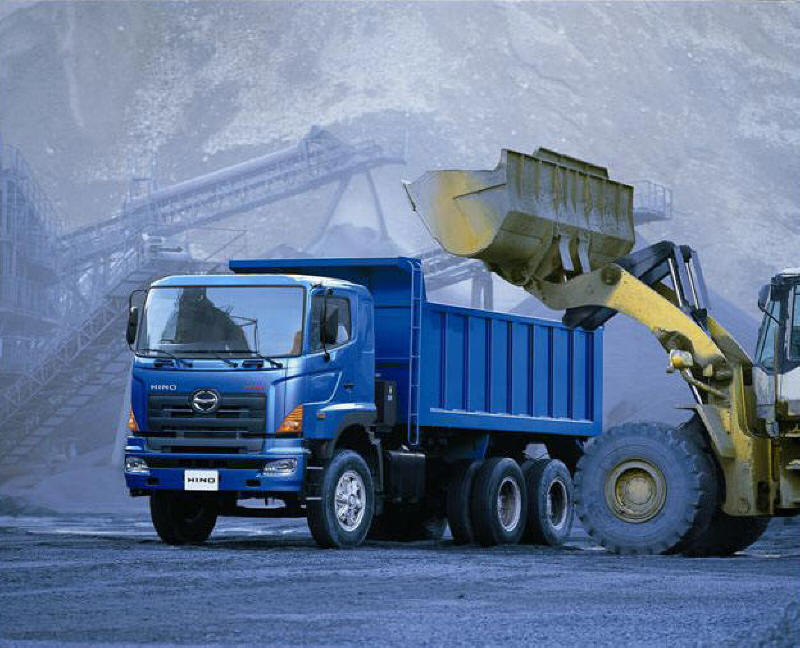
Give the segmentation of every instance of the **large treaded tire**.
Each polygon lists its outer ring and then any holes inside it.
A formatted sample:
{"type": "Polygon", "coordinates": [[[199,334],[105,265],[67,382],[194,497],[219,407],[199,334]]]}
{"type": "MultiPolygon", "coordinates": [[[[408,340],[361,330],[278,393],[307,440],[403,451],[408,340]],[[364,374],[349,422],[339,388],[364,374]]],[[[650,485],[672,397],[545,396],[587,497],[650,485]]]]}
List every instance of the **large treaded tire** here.
{"type": "Polygon", "coordinates": [[[688,555],[687,550],[695,543],[706,534],[720,505],[723,491],[722,474],[718,467],[717,463],[709,448],[703,422],[694,414],[690,419],[681,424],[675,429],[675,433],[683,440],[696,448],[701,461],[703,474],[713,475],[713,479],[707,480],[698,505],[700,510],[692,527],[677,545],[671,549],[668,553],[682,553],[688,555]]]}
{"type": "Polygon", "coordinates": [[[611,552],[622,554],[663,554],[678,549],[684,539],[707,528],[713,515],[713,508],[708,504],[716,498],[717,478],[701,449],[672,427],[655,423],[628,423],[616,427],[589,442],[578,464],[575,480],[576,507],[582,524],[592,538],[611,552]],[[652,489],[643,509],[630,516],[611,509],[619,495],[618,486],[626,475],[633,475],[629,484],[635,484],[639,474],[645,474],[637,465],[656,472],[661,482],[657,498],[652,489]],[[652,500],[652,511],[646,510],[652,500]]]}
{"type": "Polygon", "coordinates": [[[481,460],[459,463],[453,468],[447,488],[446,503],[446,514],[452,537],[455,544],[460,545],[470,544],[474,542],[474,534],[471,517],[471,496],[475,475],[482,464],[481,460]]]}
{"type": "Polygon", "coordinates": [[[766,530],[770,521],[770,517],[732,517],[719,510],[715,515],[705,533],[682,552],[689,557],[723,557],[730,556],[745,549],[757,541],[766,530]]]}
{"type": "Polygon", "coordinates": [[[150,509],[153,526],[163,542],[171,545],[198,544],[203,542],[209,537],[215,526],[219,510],[218,501],[212,496],[201,494],[179,492],[159,491],[150,496],[150,509]]]}
{"type": "Polygon", "coordinates": [[[702,504],[712,511],[710,522],[701,528],[695,526],[675,550],[691,557],[721,557],[730,556],[750,546],[763,534],[769,523],[770,517],[735,517],[725,514],[721,509],[724,496],[724,475],[710,449],[704,425],[697,415],[693,417],[679,427],[677,431],[682,437],[700,448],[704,458],[716,476],[714,487],[702,504]]]}
{"type": "Polygon", "coordinates": [[[362,544],[372,524],[375,503],[374,484],[372,474],[365,460],[356,452],[345,449],[337,451],[324,469],[319,490],[319,500],[311,500],[307,502],[307,522],[312,535],[317,544],[323,548],[351,548],[362,544]],[[339,521],[336,510],[336,490],[340,480],[348,471],[356,472],[363,482],[365,500],[362,517],[354,529],[346,529],[339,521]]]}
{"type": "Polygon", "coordinates": [[[528,501],[528,518],[523,538],[524,542],[555,547],[561,546],[568,538],[572,527],[574,515],[574,489],[571,476],[565,464],[557,459],[538,459],[525,462],[522,466],[526,481],[528,501]]]}
{"type": "Polygon", "coordinates": [[[501,544],[515,544],[519,542],[525,529],[527,514],[527,492],[524,476],[519,465],[511,458],[494,457],[483,462],[475,477],[471,495],[471,517],[475,539],[481,545],[485,547],[501,544]],[[511,499],[517,504],[509,509],[508,529],[503,524],[498,500],[502,489],[511,493],[511,499]]]}

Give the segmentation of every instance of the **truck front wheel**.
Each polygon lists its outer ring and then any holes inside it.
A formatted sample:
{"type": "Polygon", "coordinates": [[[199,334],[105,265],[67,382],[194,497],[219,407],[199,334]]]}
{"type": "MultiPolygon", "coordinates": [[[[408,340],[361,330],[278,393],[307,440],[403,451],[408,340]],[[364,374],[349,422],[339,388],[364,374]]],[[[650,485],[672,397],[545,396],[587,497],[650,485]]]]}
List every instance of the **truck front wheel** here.
{"type": "Polygon", "coordinates": [[[320,486],[318,500],[308,500],[307,505],[308,524],[312,535],[318,545],[324,548],[347,548],[359,546],[364,540],[372,523],[375,501],[373,479],[366,461],[354,451],[344,449],[336,452],[333,458],[324,470],[320,486]]]}
{"type": "Polygon", "coordinates": [[[153,525],[160,538],[166,543],[172,545],[192,544],[204,542],[210,535],[216,523],[219,510],[218,501],[213,497],[206,494],[162,491],[154,493],[150,498],[150,509],[153,525]]]}
{"type": "Polygon", "coordinates": [[[580,519],[588,534],[596,541],[612,552],[626,554],[661,554],[676,550],[691,535],[701,533],[710,523],[714,511],[708,504],[716,491],[716,476],[697,445],[688,441],[675,429],[665,425],[648,423],[630,423],[615,427],[590,442],[578,464],[575,480],[576,502],[580,519]]]}
{"type": "Polygon", "coordinates": [[[475,477],[471,497],[471,520],[476,541],[483,546],[491,546],[499,544],[514,544],[520,541],[525,528],[527,516],[527,498],[525,480],[519,465],[511,458],[494,457],[487,460],[482,464],[475,477]]]}

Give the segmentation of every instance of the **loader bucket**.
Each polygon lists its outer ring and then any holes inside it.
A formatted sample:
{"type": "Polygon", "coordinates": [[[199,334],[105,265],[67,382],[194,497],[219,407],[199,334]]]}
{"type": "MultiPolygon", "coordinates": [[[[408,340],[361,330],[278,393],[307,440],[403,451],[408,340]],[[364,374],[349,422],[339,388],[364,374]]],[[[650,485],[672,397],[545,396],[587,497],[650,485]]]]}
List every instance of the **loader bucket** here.
{"type": "Polygon", "coordinates": [[[499,165],[493,170],[449,170],[428,172],[405,187],[413,207],[445,250],[456,255],[481,259],[494,271],[513,283],[531,287],[532,280],[558,281],[596,269],[628,253],[634,245],[633,190],[631,186],[610,180],[606,169],[541,148],[532,156],[503,148],[499,165]]]}

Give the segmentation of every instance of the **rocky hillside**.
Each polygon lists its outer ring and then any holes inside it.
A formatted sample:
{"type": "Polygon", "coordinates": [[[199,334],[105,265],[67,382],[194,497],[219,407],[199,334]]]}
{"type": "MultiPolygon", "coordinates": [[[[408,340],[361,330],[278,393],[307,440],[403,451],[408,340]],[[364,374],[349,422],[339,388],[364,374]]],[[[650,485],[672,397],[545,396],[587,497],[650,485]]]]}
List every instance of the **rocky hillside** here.
{"type": "MultiPolygon", "coordinates": [[[[24,3],[0,14],[0,130],[7,141],[21,148],[71,227],[106,218],[118,209],[132,170],[157,159],[157,176],[162,186],[294,142],[316,124],[347,138],[369,137],[391,146],[407,145],[407,166],[383,168],[377,178],[398,248],[412,252],[431,243],[407,205],[398,182],[433,167],[494,167],[501,146],[530,150],[542,145],[608,166],[613,177],[625,180],[652,179],[674,187],[677,211],[674,220],[641,229],[646,239],[674,238],[700,249],[706,276],[715,291],[747,315],[736,316],[751,329],[756,289],[768,276],[786,265],[800,265],[800,7],[793,3],[724,4],[706,3],[539,3],[128,2],[24,3]]],[[[324,191],[235,220],[234,227],[252,227],[257,240],[250,251],[308,242],[330,192],[324,191]]],[[[370,226],[373,216],[355,187],[336,219],[353,227],[370,226]]],[[[636,380],[642,360],[611,355],[608,359],[636,380]]],[[[645,391],[615,404],[645,411],[645,391]]],[[[661,374],[664,358],[654,351],[652,369],[661,374]]],[[[503,306],[512,307],[522,298],[507,294],[503,306]]]]}

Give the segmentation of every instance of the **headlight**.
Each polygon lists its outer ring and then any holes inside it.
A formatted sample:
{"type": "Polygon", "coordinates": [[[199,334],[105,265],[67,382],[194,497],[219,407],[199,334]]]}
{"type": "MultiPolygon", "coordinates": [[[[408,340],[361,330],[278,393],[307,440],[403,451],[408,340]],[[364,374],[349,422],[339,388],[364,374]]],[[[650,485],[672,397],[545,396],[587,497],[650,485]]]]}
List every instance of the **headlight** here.
{"type": "Polygon", "coordinates": [[[266,463],[262,470],[262,474],[267,475],[286,475],[294,473],[297,468],[297,458],[287,458],[273,461],[266,463]]]}
{"type": "Polygon", "coordinates": [[[125,457],[125,473],[142,474],[149,474],[149,468],[145,460],[139,457],[125,457]]]}

